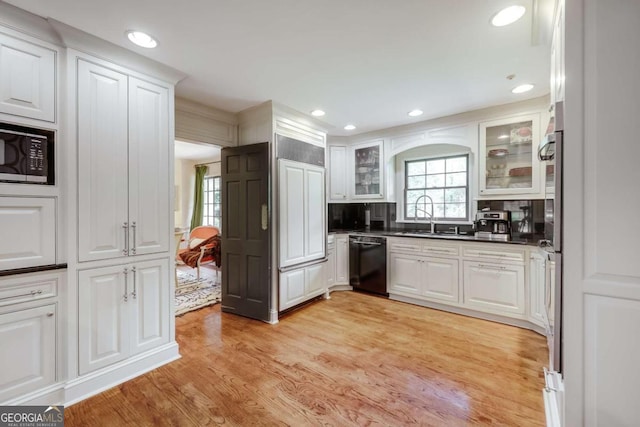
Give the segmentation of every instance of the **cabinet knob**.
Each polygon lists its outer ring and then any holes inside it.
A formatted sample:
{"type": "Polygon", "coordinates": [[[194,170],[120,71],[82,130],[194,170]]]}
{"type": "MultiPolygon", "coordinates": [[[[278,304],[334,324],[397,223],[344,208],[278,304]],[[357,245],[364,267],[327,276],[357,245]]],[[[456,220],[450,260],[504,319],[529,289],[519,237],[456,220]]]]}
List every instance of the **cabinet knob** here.
{"type": "Polygon", "coordinates": [[[45,315],[47,315],[47,317],[51,317],[55,315],[54,314],[53,312],[49,312],[45,315]]]}

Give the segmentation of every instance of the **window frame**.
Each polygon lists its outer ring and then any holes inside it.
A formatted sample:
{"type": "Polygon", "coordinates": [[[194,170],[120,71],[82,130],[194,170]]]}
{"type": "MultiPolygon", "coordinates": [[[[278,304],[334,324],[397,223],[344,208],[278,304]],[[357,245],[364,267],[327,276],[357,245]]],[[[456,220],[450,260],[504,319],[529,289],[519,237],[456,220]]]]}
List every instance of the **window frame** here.
{"type": "Polygon", "coordinates": [[[215,176],[205,176],[203,184],[203,194],[204,198],[203,203],[203,225],[214,226],[221,230],[222,221],[222,217],[221,194],[220,195],[219,202],[215,202],[215,193],[221,193],[221,175],[215,176]],[[219,205],[219,210],[218,208],[219,215],[215,215],[215,205],[219,205]],[[208,206],[212,206],[213,215],[208,215],[209,210],[208,206]]]}
{"type": "MultiPolygon", "coordinates": [[[[436,217],[432,221],[445,222],[469,222],[471,217],[470,212],[470,158],[470,153],[463,154],[455,154],[433,157],[427,157],[412,159],[408,159],[404,160],[404,179],[403,212],[403,221],[412,222],[431,222],[424,218],[408,217],[408,208],[407,195],[408,191],[417,190],[442,190],[458,188],[464,188],[466,196],[464,201],[466,214],[464,218],[440,217],[436,217]],[[409,167],[409,163],[425,162],[426,167],[426,162],[438,160],[445,160],[445,165],[447,159],[461,158],[465,157],[466,165],[466,186],[436,187],[417,189],[408,189],[409,167]]],[[[447,201],[443,201],[443,206],[447,205],[447,201]]],[[[445,185],[447,172],[445,168],[445,185]]],[[[434,175],[425,173],[423,176],[434,175]]],[[[458,172],[449,172],[452,173],[460,173],[458,172]]],[[[426,177],[425,179],[425,187],[426,185],[426,177]]],[[[414,176],[421,176],[419,175],[411,175],[414,176]]]]}

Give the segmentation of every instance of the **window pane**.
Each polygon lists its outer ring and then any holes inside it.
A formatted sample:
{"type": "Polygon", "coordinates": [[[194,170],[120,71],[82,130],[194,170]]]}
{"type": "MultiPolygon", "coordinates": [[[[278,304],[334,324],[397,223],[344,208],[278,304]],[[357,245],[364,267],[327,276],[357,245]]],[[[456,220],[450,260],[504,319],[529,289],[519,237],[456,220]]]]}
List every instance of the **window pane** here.
{"type": "Polygon", "coordinates": [[[407,191],[407,199],[406,201],[408,205],[410,205],[414,204],[419,197],[424,194],[424,190],[411,190],[407,191]]]}
{"type": "Polygon", "coordinates": [[[439,160],[435,160],[427,161],[427,173],[430,174],[435,174],[444,173],[445,171],[445,159],[437,159],[439,160]]]}
{"type": "Polygon", "coordinates": [[[425,167],[425,163],[424,161],[420,161],[418,162],[407,162],[407,174],[410,175],[424,175],[426,171],[425,167]]]}
{"type": "Polygon", "coordinates": [[[213,210],[213,216],[219,217],[220,215],[220,206],[219,204],[215,204],[213,210]]]}
{"type": "Polygon", "coordinates": [[[466,204],[462,203],[453,203],[445,205],[445,213],[447,218],[466,218],[466,204]]]}
{"type": "Polygon", "coordinates": [[[215,191],[217,192],[214,192],[214,202],[216,203],[220,203],[221,201],[221,193],[219,191],[215,191]]]}
{"type": "MultiPolygon", "coordinates": [[[[444,198],[444,189],[433,189],[431,190],[427,190],[426,193],[429,197],[430,196],[433,201],[433,203],[442,203],[445,201],[444,198]]],[[[428,200],[427,198],[427,202],[428,204],[428,200]]]]}
{"type": "Polygon", "coordinates": [[[406,207],[406,217],[409,218],[415,218],[415,208],[414,204],[408,204],[406,207]]]}
{"type": "Polygon", "coordinates": [[[407,179],[407,188],[410,189],[418,189],[425,188],[426,181],[425,180],[425,176],[423,175],[421,176],[409,176],[407,179]]]}
{"type": "Polygon", "coordinates": [[[466,186],[467,182],[467,176],[466,172],[461,172],[459,173],[455,173],[447,174],[446,177],[447,186],[466,186]]]}
{"type": "Polygon", "coordinates": [[[443,218],[445,214],[445,205],[443,204],[435,204],[434,207],[434,219],[443,218]]]}
{"type": "Polygon", "coordinates": [[[466,157],[458,157],[450,158],[446,159],[446,170],[449,174],[449,172],[461,172],[466,171],[467,162],[466,157]]]}
{"type": "Polygon", "coordinates": [[[466,203],[466,188],[454,188],[450,189],[445,189],[445,201],[448,203],[466,203]]]}
{"type": "Polygon", "coordinates": [[[440,187],[444,187],[445,185],[445,175],[443,174],[438,174],[436,175],[427,175],[426,186],[427,188],[440,187]]]}

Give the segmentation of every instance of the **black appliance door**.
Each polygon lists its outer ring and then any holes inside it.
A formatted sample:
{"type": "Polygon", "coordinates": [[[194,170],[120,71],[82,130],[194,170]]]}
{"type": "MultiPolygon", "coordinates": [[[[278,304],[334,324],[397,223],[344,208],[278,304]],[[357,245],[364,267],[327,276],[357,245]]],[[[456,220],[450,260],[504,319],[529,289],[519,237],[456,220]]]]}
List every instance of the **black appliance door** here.
{"type": "Polygon", "coordinates": [[[349,258],[350,284],[356,290],[361,290],[375,293],[383,295],[387,295],[386,282],[386,239],[382,238],[355,236],[350,236],[349,245],[349,258]]]}
{"type": "Polygon", "coordinates": [[[17,133],[4,131],[0,131],[0,180],[11,181],[25,181],[27,173],[27,158],[28,154],[25,149],[25,136],[17,133]]]}
{"type": "Polygon", "coordinates": [[[43,183],[48,183],[48,160],[49,156],[48,151],[48,142],[46,137],[32,136],[26,136],[23,145],[26,152],[26,167],[27,181],[43,183]]]}

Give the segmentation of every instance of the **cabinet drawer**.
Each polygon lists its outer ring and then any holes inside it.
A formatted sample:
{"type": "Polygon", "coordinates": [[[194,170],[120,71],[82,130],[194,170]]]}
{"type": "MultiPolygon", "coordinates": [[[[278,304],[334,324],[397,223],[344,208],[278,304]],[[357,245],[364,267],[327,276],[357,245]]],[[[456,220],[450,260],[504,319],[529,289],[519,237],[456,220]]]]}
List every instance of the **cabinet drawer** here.
{"type": "Polygon", "coordinates": [[[393,240],[388,243],[389,249],[395,252],[401,252],[420,253],[422,250],[422,244],[419,240],[415,240],[393,240]]]}
{"type": "Polygon", "coordinates": [[[0,306],[42,299],[56,296],[57,294],[58,279],[56,278],[39,280],[34,278],[32,282],[10,286],[0,288],[0,306]]]}
{"type": "Polygon", "coordinates": [[[525,262],[525,250],[518,250],[500,249],[481,247],[472,247],[468,246],[463,248],[463,256],[470,258],[501,260],[525,262]]]}
{"type": "Polygon", "coordinates": [[[459,247],[441,245],[435,244],[431,241],[424,244],[422,251],[430,255],[437,256],[457,256],[459,253],[459,247]]]}

